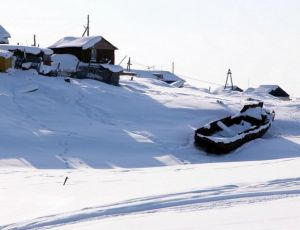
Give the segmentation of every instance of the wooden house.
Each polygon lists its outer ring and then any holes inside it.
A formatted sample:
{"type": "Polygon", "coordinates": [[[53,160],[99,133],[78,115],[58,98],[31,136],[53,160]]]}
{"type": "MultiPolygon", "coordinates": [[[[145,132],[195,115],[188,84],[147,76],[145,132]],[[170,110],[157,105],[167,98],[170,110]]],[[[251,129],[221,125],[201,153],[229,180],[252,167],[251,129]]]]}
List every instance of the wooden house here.
{"type": "Polygon", "coordinates": [[[104,63],[115,64],[115,51],[117,48],[101,36],[92,36],[88,37],[67,37],[63,38],[52,45],[49,48],[53,50],[55,54],[70,54],[76,56],[81,62],[90,63],[104,63]]]}
{"type": "Polygon", "coordinates": [[[9,33],[0,25],[0,44],[7,44],[9,43],[8,39],[11,37],[9,33]]]}

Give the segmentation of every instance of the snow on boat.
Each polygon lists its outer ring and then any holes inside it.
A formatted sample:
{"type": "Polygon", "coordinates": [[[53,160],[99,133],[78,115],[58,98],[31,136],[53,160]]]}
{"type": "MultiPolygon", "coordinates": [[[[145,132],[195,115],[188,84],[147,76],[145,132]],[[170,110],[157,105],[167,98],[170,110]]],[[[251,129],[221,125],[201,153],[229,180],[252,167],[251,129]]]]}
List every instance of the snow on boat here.
{"type": "Polygon", "coordinates": [[[271,112],[263,108],[263,102],[260,102],[256,104],[245,105],[239,113],[233,116],[230,116],[210,123],[200,128],[195,131],[195,144],[200,146],[204,148],[207,152],[217,153],[218,154],[227,153],[237,148],[247,142],[251,141],[264,135],[269,128],[270,128],[275,116],[275,111],[271,112]]]}

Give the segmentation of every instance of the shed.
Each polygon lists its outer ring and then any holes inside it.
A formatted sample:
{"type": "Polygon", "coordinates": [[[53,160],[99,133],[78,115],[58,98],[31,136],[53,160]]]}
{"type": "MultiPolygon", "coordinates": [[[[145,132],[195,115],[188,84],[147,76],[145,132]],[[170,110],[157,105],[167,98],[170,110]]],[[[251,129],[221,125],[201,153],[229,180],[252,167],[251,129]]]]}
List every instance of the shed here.
{"type": "MultiPolygon", "coordinates": [[[[139,77],[144,78],[151,78],[163,81],[169,84],[173,84],[177,83],[178,85],[178,87],[182,87],[185,81],[181,78],[175,74],[168,71],[159,70],[155,71],[145,70],[131,70],[131,73],[139,77]]],[[[126,74],[124,75],[128,75],[130,74],[126,74]]]]}
{"type": "Polygon", "coordinates": [[[269,94],[273,96],[281,99],[288,100],[290,99],[290,95],[279,86],[277,85],[261,85],[257,88],[250,88],[245,91],[247,93],[260,93],[269,94]]]}
{"type": "Polygon", "coordinates": [[[152,74],[157,77],[157,79],[161,80],[169,84],[171,84],[184,79],[182,79],[173,73],[172,73],[168,71],[165,71],[162,70],[158,71],[148,71],[152,74]]]}
{"type": "Polygon", "coordinates": [[[258,88],[259,91],[262,91],[267,93],[275,97],[281,98],[284,99],[289,99],[290,97],[290,95],[279,86],[277,85],[260,85],[258,88]]]}
{"type": "Polygon", "coordinates": [[[9,33],[0,25],[0,44],[7,44],[9,43],[8,39],[11,37],[9,33]]]}
{"type": "Polygon", "coordinates": [[[80,65],[77,70],[75,74],[74,72],[72,76],[73,77],[81,79],[92,79],[100,81],[113,85],[118,86],[119,84],[120,75],[123,70],[124,69],[120,66],[108,64],[93,64],[95,65],[83,64],[85,65],[80,65]]]}
{"type": "Polygon", "coordinates": [[[243,89],[242,89],[236,85],[231,86],[227,85],[224,89],[224,86],[222,86],[214,90],[214,93],[231,92],[233,91],[238,92],[243,92],[243,89]]]}
{"type": "Polygon", "coordinates": [[[53,52],[52,50],[48,49],[44,49],[42,48],[29,46],[15,45],[0,44],[0,49],[12,52],[14,57],[16,57],[15,68],[22,68],[23,63],[31,63],[30,67],[37,69],[43,60],[48,59],[53,52]]]}
{"type": "Polygon", "coordinates": [[[232,85],[234,86],[226,86],[225,90],[229,90],[234,91],[243,92],[243,89],[242,89],[236,85],[232,85]]]}
{"type": "Polygon", "coordinates": [[[53,50],[55,54],[71,54],[77,57],[81,62],[90,63],[90,62],[95,63],[104,63],[115,64],[115,51],[117,48],[101,36],[91,36],[89,37],[65,37],[53,44],[49,48],[53,50]]]}
{"type": "Polygon", "coordinates": [[[5,72],[10,68],[12,67],[12,59],[13,53],[10,52],[5,50],[0,50],[0,72],[5,72]]]}

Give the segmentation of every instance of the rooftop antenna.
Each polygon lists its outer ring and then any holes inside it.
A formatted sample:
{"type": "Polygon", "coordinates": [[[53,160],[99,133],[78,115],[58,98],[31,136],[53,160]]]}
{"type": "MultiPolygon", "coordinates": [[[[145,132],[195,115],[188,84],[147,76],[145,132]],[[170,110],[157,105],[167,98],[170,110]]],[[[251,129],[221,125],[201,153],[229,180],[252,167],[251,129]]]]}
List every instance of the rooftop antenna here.
{"type": "Polygon", "coordinates": [[[82,36],[83,37],[84,37],[86,33],[89,38],[90,34],[90,18],[88,14],[87,19],[87,25],[83,27],[85,28],[84,32],[82,36]]]}
{"type": "Polygon", "coordinates": [[[232,77],[232,73],[230,69],[229,68],[227,75],[226,81],[225,84],[224,89],[226,89],[228,82],[229,77],[231,81],[231,89],[234,90],[233,81],[232,77]]]}

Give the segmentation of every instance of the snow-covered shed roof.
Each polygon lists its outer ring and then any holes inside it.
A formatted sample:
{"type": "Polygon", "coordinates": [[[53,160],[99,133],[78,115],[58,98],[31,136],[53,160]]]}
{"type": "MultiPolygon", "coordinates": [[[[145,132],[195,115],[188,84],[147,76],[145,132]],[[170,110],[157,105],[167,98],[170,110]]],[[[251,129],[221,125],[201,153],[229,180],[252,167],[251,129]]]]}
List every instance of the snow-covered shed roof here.
{"type": "Polygon", "coordinates": [[[250,88],[245,91],[247,93],[260,93],[269,94],[278,97],[289,97],[289,93],[288,95],[280,86],[276,85],[261,85],[257,88],[250,88]]]}
{"type": "Polygon", "coordinates": [[[9,33],[0,25],[0,39],[3,38],[10,38],[11,37],[9,33]]]}
{"type": "Polygon", "coordinates": [[[164,81],[174,81],[174,82],[179,80],[183,80],[181,78],[174,74],[168,71],[151,71],[151,73],[155,75],[156,74],[161,74],[163,78],[164,81]]]}
{"type": "Polygon", "coordinates": [[[281,88],[277,85],[261,85],[255,90],[258,91],[268,93],[273,92],[271,91],[278,89],[276,88],[281,88]]]}
{"type": "Polygon", "coordinates": [[[0,48],[0,57],[7,59],[11,58],[13,55],[14,54],[6,50],[1,50],[0,48]]]}
{"type": "Polygon", "coordinates": [[[281,88],[277,85],[260,85],[259,87],[255,88],[249,88],[245,91],[246,93],[251,92],[266,93],[268,94],[273,91],[277,89],[277,88],[281,88]]]}
{"type": "Polygon", "coordinates": [[[224,89],[224,86],[222,86],[214,90],[214,93],[228,92],[232,91],[243,92],[243,90],[239,87],[236,85],[232,85],[234,86],[227,85],[224,89]]]}
{"type": "Polygon", "coordinates": [[[123,71],[124,70],[123,67],[122,67],[119,65],[105,64],[101,64],[102,67],[111,71],[111,72],[118,73],[123,71]]]}
{"type": "Polygon", "coordinates": [[[0,44],[0,49],[3,50],[10,51],[14,51],[18,50],[23,52],[24,50],[26,54],[27,53],[28,53],[36,55],[40,54],[42,52],[47,55],[49,55],[53,54],[53,51],[51,49],[43,48],[36,47],[30,46],[14,45],[0,44]]]}
{"type": "Polygon", "coordinates": [[[182,79],[176,75],[168,71],[161,71],[137,70],[130,71],[136,74],[140,77],[145,78],[153,78],[157,79],[160,74],[161,80],[168,82],[174,82],[182,80],[184,79],[182,79]]]}
{"type": "Polygon", "coordinates": [[[79,47],[85,50],[86,49],[92,48],[94,46],[103,39],[101,36],[91,36],[89,37],[65,37],[61,39],[49,47],[50,49],[53,48],[60,48],[75,47],[79,47]]]}

